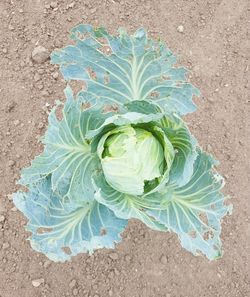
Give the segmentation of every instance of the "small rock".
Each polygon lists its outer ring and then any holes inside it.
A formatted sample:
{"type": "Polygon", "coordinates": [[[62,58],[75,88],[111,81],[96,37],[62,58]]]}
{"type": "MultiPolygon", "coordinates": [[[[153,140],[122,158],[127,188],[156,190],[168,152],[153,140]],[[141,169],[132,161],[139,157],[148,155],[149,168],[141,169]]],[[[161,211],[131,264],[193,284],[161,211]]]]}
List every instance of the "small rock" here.
{"type": "Polygon", "coordinates": [[[94,14],[97,10],[97,8],[95,7],[91,9],[90,12],[92,14],[94,14]]]}
{"type": "Polygon", "coordinates": [[[69,4],[68,7],[69,8],[74,8],[75,4],[75,2],[73,2],[69,4]]]}
{"type": "Polygon", "coordinates": [[[43,84],[39,84],[38,86],[37,84],[37,88],[40,90],[41,90],[45,87],[44,86],[43,84]]]}
{"type": "Polygon", "coordinates": [[[177,28],[177,30],[179,33],[183,33],[184,31],[184,26],[183,25],[179,25],[177,28]]]}
{"type": "Polygon", "coordinates": [[[3,48],[2,51],[4,54],[7,54],[8,52],[7,48],[3,48]]]}
{"type": "Polygon", "coordinates": [[[44,262],[43,266],[46,268],[47,268],[51,265],[51,261],[48,260],[44,262]]]}
{"type": "Polygon", "coordinates": [[[52,8],[56,8],[58,5],[57,1],[52,1],[50,4],[51,9],[52,8]]]}
{"type": "Polygon", "coordinates": [[[43,129],[44,125],[42,122],[39,122],[38,127],[38,129],[43,129]]]}
{"type": "Polygon", "coordinates": [[[110,253],[109,256],[112,260],[118,260],[118,258],[119,258],[117,253],[113,252],[114,253],[110,253]]]}
{"type": "Polygon", "coordinates": [[[77,296],[79,292],[78,289],[75,288],[72,293],[73,293],[74,296],[77,296]]]}
{"type": "Polygon", "coordinates": [[[48,59],[49,59],[49,51],[45,48],[42,46],[37,46],[37,48],[36,46],[32,52],[32,58],[34,62],[35,60],[35,62],[40,64],[44,62],[48,59]]]}
{"type": "Polygon", "coordinates": [[[5,242],[4,244],[3,242],[2,249],[4,250],[8,249],[10,246],[11,245],[7,242],[5,242]]]}
{"type": "Polygon", "coordinates": [[[59,73],[58,72],[54,72],[53,74],[52,72],[52,76],[54,79],[58,79],[59,75],[59,73]]]}
{"type": "Polygon", "coordinates": [[[5,221],[5,217],[2,215],[0,215],[0,222],[4,222],[5,221]]]}
{"type": "Polygon", "coordinates": [[[38,287],[42,284],[44,283],[44,279],[42,278],[38,279],[32,280],[32,283],[33,287],[38,287]]]}
{"type": "Polygon", "coordinates": [[[9,162],[8,160],[8,165],[9,167],[13,167],[15,165],[15,161],[11,160],[9,162]]]}
{"type": "Polygon", "coordinates": [[[41,76],[37,73],[35,73],[34,78],[35,83],[36,82],[40,80],[41,78],[41,76]]]}
{"type": "Polygon", "coordinates": [[[69,282],[69,286],[72,290],[76,285],[77,283],[75,279],[72,279],[70,283],[69,282]]]}
{"type": "Polygon", "coordinates": [[[131,260],[131,256],[130,255],[126,255],[125,257],[125,261],[128,262],[132,261],[131,260]]]}
{"type": "Polygon", "coordinates": [[[13,126],[17,126],[21,123],[20,122],[19,120],[14,120],[13,124],[15,125],[13,126]]]}
{"type": "Polygon", "coordinates": [[[168,263],[168,258],[164,255],[163,254],[160,258],[160,262],[165,265],[166,264],[168,263]]]}
{"type": "Polygon", "coordinates": [[[14,207],[10,209],[12,210],[10,211],[16,212],[18,210],[16,209],[18,208],[14,207]]]}
{"type": "Polygon", "coordinates": [[[13,31],[15,28],[10,24],[8,28],[9,28],[10,31],[13,31]]]}
{"type": "Polygon", "coordinates": [[[7,112],[11,112],[15,107],[17,104],[16,102],[13,102],[9,103],[6,109],[7,112]]]}

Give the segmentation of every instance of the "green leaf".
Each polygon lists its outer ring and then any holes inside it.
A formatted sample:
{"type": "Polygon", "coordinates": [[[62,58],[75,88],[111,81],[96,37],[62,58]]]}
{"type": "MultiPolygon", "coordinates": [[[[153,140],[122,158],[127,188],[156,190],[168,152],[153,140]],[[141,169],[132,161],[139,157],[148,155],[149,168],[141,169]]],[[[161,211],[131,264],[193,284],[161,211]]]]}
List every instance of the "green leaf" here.
{"type": "Polygon", "coordinates": [[[166,226],[168,230],[177,233],[183,247],[195,255],[202,253],[210,260],[218,258],[222,255],[220,235],[221,231],[221,220],[226,214],[231,212],[232,205],[224,205],[226,199],[220,191],[223,186],[223,179],[211,168],[217,163],[211,156],[199,151],[198,156],[195,162],[193,175],[189,182],[181,187],[172,184],[168,184],[165,189],[165,193],[166,199],[165,204],[163,198],[161,205],[158,209],[150,209],[146,212],[158,221],[166,226]]]}
{"type": "Polygon", "coordinates": [[[53,109],[49,116],[49,124],[48,129],[43,139],[45,147],[44,152],[33,160],[31,166],[22,170],[20,183],[24,185],[28,185],[36,182],[48,175],[51,174],[52,190],[57,192],[61,196],[66,196],[77,201],[78,199],[88,201],[93,199],[94,192],[91,180],[91,173],[100,165],[96,153],[91,151],[91,147],[86,137],[89,130],[98,128],[110,114],[108,113],[101,113],[101,108],[95,103],[96,99],[91,97],[86,98],[80,97],[74,100],[72,90],[68,87],[65,91],[67,99],[63,108],[63,118],[61,121],[57,119],[56,114],[58,106],[53,109]]]}
{"type": "Polygon", "coordinates": [[[166,231],[167,228],[161,223],[154,219],[154,217],[146,213],[145,209],[145,205],[153,206],[155,202],[155,204],[159,205],[158,196],[151,196],[152,201],[147,201],[140,197],[122,193],[117,191],[110,186],[107,182],[102,172],[98,172],[93,175],[94,182],[96,189],[95,198],[99,203],[103,204],[113,211],[118,218],[125,219],[129,219],[133,218],[141,220],[144,223],[149,227],[155,230],[166,231]]]}
{"type": "Polygon", "coordinates": [[[179,186],[186,184],[192,176],[194,167],[194,163],[197,157],[197,142],[195,138],[191,134],[183,120],[179,116],[172,114],[172,115],[168,114],[161,121],[161,127],[164,132],[172,145],[175,151],[175,156],[170,172],[169,183],[175,183],[179,186]]]}
{"type": "Polygon", "coordinates": [[[80,25],[76,26],[72,31],[71,37],[75,42],[75,44],[53,52],[51,58],[52,64],[59,64],[61,72],[66,80],[82,80],[87,83],[87,88],[88,92],[101,99],[106,99],[112,104],[120,105],[135,100],[149,100],[155,102],[167,112],[175,112],[182,115],[192,112],[196,109],[195,105],[192,100],[193,95],[199,95],[199,91],[189,83],[186,78],[186,69],[179,67],[175,67],[176,59],[168,48],[161,41],[157,42],[149,38],[144,29],[139,29],[130,37],[123,28],[119,30],[119,36],[113,36],[109,34],[102,28],[94,28],[89,25],[80,25]]]}
{"type": "MultiPolygon", "coordinates": [[[[193,171],[193,167],[195,160],[197,156],[197,141],[191,134],[183,120],[179,116],[175,114],[166,113],[159,121],[154,122],[153,129],[155,130],[157,126],[165,133],[167,140],[173,147],[175,151],[173,163],[171,161],[170,178],[170,182],[173,183],[173,182],[180,186],[186,184],[190,179],[192,175],[193,171]]],[[[143,101],[135,101],[125,105],[129,112],[136,112],[148,115],[151,114],[157,114],[162,113],[158,106],[149,102],[143,101]]],[[[148,124],[145,128],[149,128],[148,124]]],[[[166,142],[166,138],[163,142],[166,142]]]]}
{"type": "Polygon", "coordinates": [[[92,253],[95,250],[101,248],[114,248],[114,244],[121,240],[120,234],[127,225],[127,221],[117,218],[111,210],[96,201],[84,202],[80,205],[73,203],[63,202],[63,199],[57,195],[52,193],[51,188],[52,186],[50,177],[42,179],[37,185],[31,185],[28,192],[17,192],[13,198],[15,204],[18,209],[23,212],[28,219],[28,223],[26,229],[33,233],[29,239],[33,249],[44,254],[53,261],[63,261],[68,260],[73,256],[79,253],[86,252],[92,253]]]}

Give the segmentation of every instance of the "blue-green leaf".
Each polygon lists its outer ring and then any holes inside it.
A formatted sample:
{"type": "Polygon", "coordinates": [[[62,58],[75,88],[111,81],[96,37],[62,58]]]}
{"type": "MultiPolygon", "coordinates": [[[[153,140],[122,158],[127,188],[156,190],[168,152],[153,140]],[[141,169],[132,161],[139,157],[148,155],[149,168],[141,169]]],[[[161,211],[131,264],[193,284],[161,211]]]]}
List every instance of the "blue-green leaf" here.
{"type": "Polygon", "coordinates": [[[186,184],[190,179],[193,173],[194,163],[197,157],[197,142],[195,138],[191,134],[186,125],[182,119],[176,115],[172,114],[172,115],[168,114],[161,121],[161,126],[167,137],[175,150],[175,156],[170,172],[169,182],[174,183],[179,186],[186,184]]]}
{"type": "MultiPolygon", "coordinates": [[[[175,151],[175,155],[173,163],[171,167],[170,174],[170,182],[173,183],[173,182],[180,186],[186,184],[190,179],[192,175],[193,171],[194,163],[197,156],[197,141],[191,134],[183,120],[179,116],[175,114],[166,113],[160,120],[154,123],[154,130],[156,125],[163,131],[164,131],[168,140],[171,144],[175,151]]],[[[146,101],[133,101],[126,105],[129,112],[136,112],[148,115],[153,114],[157,114],[161,113],[160,108],[156,105],[146,101]]],[[[145,128],[149,128],[148,124],[145,128]]]]}
{"type": "Polygon", "coordinates": [[[182,115],[194,111],[196,107],[192,100],[193,95],[199,95],[198,90],[189,83],[186,78],[186,70],[181,67],[175,67],[176,59],[168,48],[161,41],[157,42],[149,38],[144,29],[137,30],[132,36],[128,35],[124,29],[119,29],[119,36],[113,36],[109,34],[102,28],[94,28],[88,25],[79,25],[72,30],[71,37],[75,42],[75,45],[71,45],[59,50],[54,51],[51,57],[52,63],[60,65],[60,69],[66,80],[82,80],[86,82],[88,92],[98,97],[105,98],[111,102],[120,105],[135,100],[148,100],[156,102],[165,111],[178,113],[182,115]]]}
{"type": "Polygon", "coordinates": [[[146,213],[145,206],[153,207],[154,204],[159,205],[158,196],[152,196],[151,201],[148,201],[138,196],[135,196],[119,192],[112,188],[107,182],[102,172],[97,172],[93,177],[94,183],[96,187],[95,199],[100,203],[105,205],[113,211],[117,217],[124,219],[129,219],[133,218],[141,220],[144,223],[149,227],[155,230],[166,231],[167,229],[164,225],[159,222],[152,216],[146,213]]]}
{"type": "Polygon", "coordinates": [[[96,102],[96,98],[87,97],[89,98],[80,97],[74,100],[72,90],[68,87],[65,91],[67,99],[63,108],[63,120],[58,120],[56,116],[57,107],[53,109],[49,116],[49,124],[48,129],[43,139],[45,147],[44,152],[33,160],[31,166],[22,170],[20,184],[27,185],[36,182],[48,175],[51,174],[52,190],[57,192],[61,196],[66,196],[74,200],[78,199],[88,201],[93,199],[94,192],[91,180],[91,174],[99,165],[99,161],[96,153],[91,151],[91,147],[86,137],[89,130],[98,128],[110,114],[100,112],[102,111],[96,102]]]}
{"type": "Polygon", "coordinates": [[[73,256],[82,252],[92,252],[97,249],[102,248],[114,248],[114,244],[121,240],[120,234],[125,228],[127,221],[117,218],[111,210],[96,201],[84,202],[80,205],[69,202],[64,202],[62,198],[57,195],[52,193],[51,188],[51,182],[50,177],[42,179],[37,185],[31,185],[28,192],[17,192],[14,196],[14,202],[17,208],[24,213],[28,220],[27,228],[32,234],[29,239],[34,250],[44,253],[47,257],[54,261],[63,261],[68,260],[73,256]]]}
{"type": "Polygon", "coordinates": [[[181,187],[172,184],[168,184],[165,191],[166,202],[162,202],[161,207],[154,210],[150,209],[146,212],[158,221],[166,226],[168,230],[176,233],[181,241],[182,246],[195,255],[202,253],[207,256],[210,260],[218,258],[222,255],[220,235],[221,231],[221,220],[226,214],[231,212],[231,205],[225,205],[224,203],[227,198],[220,191],[223,186],[223,179],[212,168],[216,163],[211,156],[199,151],[194,167],[194,171],[190,181],[181,187]]]}

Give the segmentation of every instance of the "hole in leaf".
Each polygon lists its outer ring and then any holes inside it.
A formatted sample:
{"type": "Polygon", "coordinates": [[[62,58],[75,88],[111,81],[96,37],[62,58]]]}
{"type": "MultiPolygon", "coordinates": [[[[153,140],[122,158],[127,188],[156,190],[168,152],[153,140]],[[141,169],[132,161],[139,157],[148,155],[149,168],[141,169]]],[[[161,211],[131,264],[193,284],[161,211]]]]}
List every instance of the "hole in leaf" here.
{"type": "Polygon", "coordinates": [[[75,33],[76,37],[80,40],[82,40],[82,41],[90,37],[91,36],[90,33],[86,32],[83,33],[78,31],[76,32],[75,33]]]}
{"type": "Polygon", "coordinates": [[[63,105],[60,105],[56,108],[55,115],[57,119],[57,120],[61,121],[63,118],[63,105]]]}
{"type": "Polygon", "coordinates": [[[195,239],[197,236],[197,232],[194,230],[189,231],[188,233],[190,237],[195,239]]]}
{"type": "Polygon", "coordinates": [[[176,85],[176,87],[182,87],[184,85],[180,82],[177,82],[176,85]]]}
{"type": "Polygon", "coordinates": [[[97,76],[95,71],[90,67],[89,66],[86,70],[89,75],[90,78],[94,80],[97,80],[97,76]]]}
{"type": "Polygon", "coordinates": [[[170,80],[170,77],[166,75],[162,75],[162,79],[165,80],[170,80]]]}
{"type": "Polygon", "coordinates": [[[62,251],[69,255],[73,254],[72,253],[71,249],[68,247],[63,247],[60,249],[64,250],[62,251]]]}
{"type": "Polygon", "coordinates": [[[154,91],[150,93],[150,97],[154,98],[158,98],[160,95],[160,93],[156,91],[154,91]]]}
{"type": "Polygon", "coordinates": [[[103,113],[113,112],[117,113],[119,111],[119,107],[118,106],[114,104],[115,105],[105,105],[103,108],[103,113]]]}
{"type": "Polygon", "coordinates": [[[212,231],[206,231],[203,235],[203,239],[206,241],[210,239],[211,237],[212,239],[214,235],[212,231]]]}
{"type": "Polygon", "coordinates": [[[89,109],[91,106],[90,102],[82,102],[80,107],[81,111],[83,111],[89,109]]]}
{"type": "Polygon", "coordinates": [[[74,80],[70,81],[70,86],[73,91],[74,94],[78,94],[80,91],[85,90],[87,89],[87,85],[86,82],[77,80],[74,80]]]}
{"type": "Polygon", "coordinates": [[[106,84],[106,85],[110,83],[110,77],[109,73],[105,73],[104,78],[104,84],[106,84]]]}
{"type": "Polygon", "coordinates": [[[53,229],[53,228],[39,227],[36,231],[37,234],[41,234],[48,233],[54,230],[53,229]]]}
{"type": "Polygon", "coordinates": [[[200,220],[205,224],[208,225],[208,219],[206,214],[204,213],[200,213],[199,216],[200,220]]]}
{"type": "Polygon", "coordinates": [[[107,230],[105,228],[101,228],[100,233],[101,236],[103,236],[107,234],[107,230]]]}
{"type": "Polygon", "coordinates": [[[103,44],[99,49],[104,55],[109,56],[112,54],[112,50],[110,46],[107,44],[103,44]]]}

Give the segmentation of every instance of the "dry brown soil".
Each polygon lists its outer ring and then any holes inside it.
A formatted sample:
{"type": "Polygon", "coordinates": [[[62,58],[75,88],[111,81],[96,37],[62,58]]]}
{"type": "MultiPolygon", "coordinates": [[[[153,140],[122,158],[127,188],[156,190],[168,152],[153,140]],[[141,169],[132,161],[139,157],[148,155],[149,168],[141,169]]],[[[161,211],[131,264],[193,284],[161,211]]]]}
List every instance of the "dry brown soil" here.
{"type": "Polygon", "coordinates": [[[0,206],[0,297],[63,297],[70,296],[93,297],[216,297],[250,297],[250,161],[250,136],[249,61],[249,26],[250,6],[248,0],[109,0],[65,0],[49,2],[41,0],[0,0],[0,7],[0,206]],[[64,264],[49,262],[45,256],[32,251],[27,240],[28,234],[24,231],[25,219],[14,207],[9,194],[18,189],[14,182],[19,178],[20,168],[28,165],[30,161],[42,149],[37,139],[44,133],[47,123],[47,112],[54,103],[54,99],[63,98],[64,83],[56,67],[50,65],[49,61],[39,64],[32,62],[31,57],[32,50],[38,45],[42,45],[50,51],[69,43],[68,30],[80,22],[106,26],[113,34],[120,25],[126,27],[131,31],[141,26],[148,29],[151,36],[156,37],[160,36],[179,57],[179,62],[191,70],[190,80],[202,91],[202,99],[196,99],[199,111],[186,117],[192,131],[203,147],[216,156],[220,161],[219,171],[225,176],[227,182],[224,192],[232,197],[234,208],[233,215],[223,221],[222,239],[225,253],[222,259],[213,262],[201,257],[195,257],[181,248],[176,236],[172,234],[152,231],[137,221],[132,221],[123,235],[123,240],[114,251],[100,250],[92,256],[81,254],[64,264]],[[32,281],[39,279],[41,283],[37,288],[32,281]],[[183,26],[183,32],[179,29],[183,26]]]}

